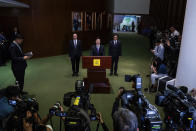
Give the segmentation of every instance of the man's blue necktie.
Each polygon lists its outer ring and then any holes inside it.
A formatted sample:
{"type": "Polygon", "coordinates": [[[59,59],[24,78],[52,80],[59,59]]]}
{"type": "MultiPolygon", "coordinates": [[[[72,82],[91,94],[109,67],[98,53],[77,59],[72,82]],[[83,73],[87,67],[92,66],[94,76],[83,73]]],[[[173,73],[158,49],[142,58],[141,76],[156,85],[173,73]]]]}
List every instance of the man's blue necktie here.
{"type": "Polygon", "coordinates": [[[99,47],[97,47],[97,51],[99,54],[99,47]]]}

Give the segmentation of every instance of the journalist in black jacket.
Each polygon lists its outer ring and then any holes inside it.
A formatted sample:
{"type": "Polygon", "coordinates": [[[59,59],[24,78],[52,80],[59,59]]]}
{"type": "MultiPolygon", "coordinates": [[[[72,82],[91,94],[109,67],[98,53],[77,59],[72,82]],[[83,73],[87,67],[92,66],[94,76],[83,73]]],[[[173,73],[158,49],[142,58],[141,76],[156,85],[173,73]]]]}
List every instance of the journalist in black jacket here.
{"type": "MultiPolygon", "coordinates": [[[[139,131],[138,126],[138,121],[136,116],[133,112],[128,109],[120,107],[120,103],[121,97],[122,96],[124,92],[124,88],[122,86],[119,90],[118,95],[116,98],[114,103],[113,104],[112,112],[111,116],[112,114],[113,124],[113,131],[128,131],[126,130],[133,131],[139,131]]],[[[100,113],[97,114],[99,122],[102,124],[102,127],[104,131],[109,131],[109,130],[105,124],[100,113]]]]}
{"type": "Polygon", "coordinates": [[[21,93],[24,93],[22,92],[23,90],[24,82],[25,70],[27,66],[26,60],[31,58],[29,57],[31,56],[26,56],[24,55],[22,50],[20,46],[23,42],[23,38],[24,39],[22,35],[18,34],[19,35],[16,35],[15,39],[11,44],[9,48],[10,58],[11,56],[11,68],[15,78],[19,85],[21,93]]]}
{"type": "Polygon", "coordinates": [[[119,56],[123,55],[122,54],[121,43],[118,39],[118,35],[115,34],[113,37],[113,40],[110,41],[109,48],[109,56],[112,56],[112,63],[110,73],[110,75],[114,75],[113,74],[117,76],[118,75],[117,72],[118,66],[119,56]]]}
{"type": "Polygon", "coordinates": [[[72,66],[73,75],[71,76],[78,76],[79,70],[80,57],[82,56],[82,45],[81,41],[76,38],[78,37],[76,33],[74,33],[73,36],[73,40],[70,40],[69,43],[69,56],[71,60],[72,66]]]}

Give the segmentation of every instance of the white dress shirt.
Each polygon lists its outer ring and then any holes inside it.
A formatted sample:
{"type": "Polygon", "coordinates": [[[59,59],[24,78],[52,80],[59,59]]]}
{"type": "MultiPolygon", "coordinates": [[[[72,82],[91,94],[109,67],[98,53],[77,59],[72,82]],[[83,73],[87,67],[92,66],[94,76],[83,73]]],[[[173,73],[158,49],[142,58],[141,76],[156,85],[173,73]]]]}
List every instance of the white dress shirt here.
{"type": "Polygon", "coordinates": [[[172,34],[171,32],[171,37],[179,36],[180,34],[176,29],[172,34]]]}
{"type": "Polygon", "coordinates": [[[74,41],[74,45],[76,48],[77,44],[77,39],[72,41],[74,41]]]}

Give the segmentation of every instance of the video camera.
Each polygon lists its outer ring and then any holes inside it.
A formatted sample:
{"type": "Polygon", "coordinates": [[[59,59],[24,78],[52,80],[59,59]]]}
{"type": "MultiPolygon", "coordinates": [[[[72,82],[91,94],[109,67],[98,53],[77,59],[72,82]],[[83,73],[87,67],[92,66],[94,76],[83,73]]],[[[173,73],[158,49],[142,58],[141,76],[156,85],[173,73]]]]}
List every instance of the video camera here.
{"type": "MultiPolygon", "coordinates": [[[[26,118],[26,112],[29,111],[33,114],[37,112],[38,112],[39,108],[39,105],[35,98],[27,98],[29,99],[25,99],[21,101],[11,100],[8,101],[10,105],[12,105],[13,106],[15,111],[11,114],[8,120],[6,125],[7,125],[6,129],[9,131],[9,130],[13,130],[20,131],[23,129],[23,119],[26,118]]],[[[25,120],[29,123],[33,123],[34,121],[33,117],[27,120],[27,119],[25,120]]]]}
{"type": "Polygon", "coordinates": [[[156,95],[155,103],[159,106],[165,107],[164,108],[166,129],[170,129],[174,130],[179,128],[183,128],[185,131],[189,130],[190,131],[195,131],[196,129],[196,109],[195,100],[181,90],[173,86],[169,85],[167,86],[168,90],[163,91],[163,92],[156,95]]]}
{"type": "Polygon", "coordinates": [[[90,99],[90,94],[92,90],[93,86],[91,84],[91,86],[87,91],[86,89],[83,81],[79,80],[77,80],[75,84],[75,92],[71,92],[64,94],[63,104],[68,107],[70,108],[65,112],[60,111],[60,104],[57,102],[50,110],[50,114],[52,114],[60,117],[64,117],[64,121],[65,129],[67,131],[90,131],[90,125],[89,127],[90,121],[96,120],[96,116],[97,114],[93,104],[91,104],[90,99]],[[75,98],[74,102],[72,104],[72,99],[75,98]],[[88,113],[90,110],[90,114],[88,113]]]}
{"type": "Polygon", "coordinates": [[[121,103],[123,108],[127,108],[131,110],[137,115],[139,122],[139,128],[146,131],[160,131],[162,127],[162,122],[159,114],[157,108],[149,103],[149,102],[144,96],[142,92],[142,78],[138,75],[131,76],[129,75],[125,75],[125,81],[128,82],[133,82],[135,85],[135,90],[124,90],[121,97],[121,103]]]}

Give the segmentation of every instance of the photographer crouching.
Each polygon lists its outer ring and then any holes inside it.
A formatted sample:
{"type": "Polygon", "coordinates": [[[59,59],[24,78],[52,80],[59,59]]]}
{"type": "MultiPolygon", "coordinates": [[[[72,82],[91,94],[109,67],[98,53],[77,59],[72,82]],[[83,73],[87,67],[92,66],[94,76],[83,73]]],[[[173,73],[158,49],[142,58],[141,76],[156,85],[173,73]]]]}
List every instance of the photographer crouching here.
{"type": "Polygon", "coordinates": [[[19,96],[20,94],[20,90],[18,86],[8,86],[0,98],[0,131],[52,131],[52,128],[46,124],[51,116],[49,115],[48,114],[45,118],[41,119],[38,113],[39,107],[39,106],[37,102],[34,98],[24,99],[20,99],[19,96]]]}
{"type": "Polygon", "coordinates": [[[0,111],[0,131],[4,131],[5,129],[6,123],[12,112],[13,113],[14,111],[14,107],[11,105],[10,104],[11,101],[15,100],[15,101],[19,99],[20,91],[18,87],[14,86],[8,86],[6,89],[2,90],[1,89],[0,100],[0,108],[1,106],[0,111]]]}

